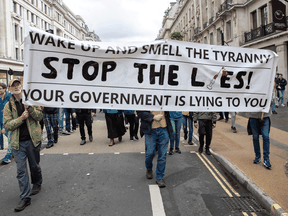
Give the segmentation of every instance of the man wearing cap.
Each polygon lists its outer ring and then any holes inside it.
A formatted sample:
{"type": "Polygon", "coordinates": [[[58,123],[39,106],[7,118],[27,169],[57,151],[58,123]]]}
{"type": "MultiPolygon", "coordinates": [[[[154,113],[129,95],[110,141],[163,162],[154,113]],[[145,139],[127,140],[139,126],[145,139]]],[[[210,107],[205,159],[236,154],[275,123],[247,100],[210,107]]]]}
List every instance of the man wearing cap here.
{"type": "Polygon", "coordinates": [[[31,204],[31,196],[40,192],[42,181],[42,177],[41,168],[39,164],[40,160],[41,135],[41,128],[39,122],[43,117],[42,111],[39,106],[27,106],[22,103],[22,88],[21,83],[18,79],[14,79],[9,82],[8,86],[11,93],[13,94],[5,106],[3,112],[3,121],[5,129],[11,132],[11,146],[13,150],[13,153],[17,167],[17,175],[20,191],[20,199],[19,204],[15,207],[14,211],[21,211],[25,209],[25,207],[31,204]],[[29,175],[27,167],[27,158],[28,158],[31,175],[31,181],[33,185],[32,191],[29,182],[29,175]]]}
{"type": "MultiPolygon", "coordinates": [[[[284,79],[282,74],[279,74],[279,76],[276,80],[276,90],[277,88],[279,98],[278,103],[280,102],[282,107],[284,107],[285,106],[283,101],[284,97],[285,87],[287,84],[287,83],[286,79],[284,79]]],[[[280,104],[276,105],[277,106],[280,104]]]]}

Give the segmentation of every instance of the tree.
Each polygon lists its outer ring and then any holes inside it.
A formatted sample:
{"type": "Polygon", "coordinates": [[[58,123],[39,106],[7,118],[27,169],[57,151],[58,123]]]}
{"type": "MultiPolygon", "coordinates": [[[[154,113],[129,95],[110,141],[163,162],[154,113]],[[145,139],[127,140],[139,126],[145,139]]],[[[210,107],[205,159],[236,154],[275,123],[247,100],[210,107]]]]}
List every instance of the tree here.
{"type": "Polygon", "coordinates": [[[173,32],[170,36],[171,39],[173,40],[177,40],[182,41],[184,37],[185,36],[182,36],[180,32],[173,32]]]}

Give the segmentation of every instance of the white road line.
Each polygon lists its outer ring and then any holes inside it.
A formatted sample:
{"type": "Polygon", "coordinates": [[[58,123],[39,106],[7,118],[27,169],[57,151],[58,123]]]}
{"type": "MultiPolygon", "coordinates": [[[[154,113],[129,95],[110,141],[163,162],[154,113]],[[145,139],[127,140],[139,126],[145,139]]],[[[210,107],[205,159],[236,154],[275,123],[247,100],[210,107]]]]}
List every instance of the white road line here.
{"type": "Polygon", "coordinates": [[[164,209],[163,203],[159,187],[158,185],[149,185],[150,197],[151,198],[152,212],[153,216],[166,216],[164,209]]]}
{"type": "Polygon", "coordinates": [[[145,154],[145,152],[140,152],[140,154],[145,154]]]}
{"type": "Polygon", "coordinates": [[[90,153],[87,155],[94,155],[94,153],[90,153]]]}
{"type": "Polygon", "coordinates": [[[45,155],[43,154],[45,153],[40,153],[41,156],[45,155]]]}
{"type": "Polygon", "coordinates": [[[120,154],[120,152],[116,152],[113,154],[120,154]]]}
{"type": "Polygon", "coordinates": [[[68,153],[63,153],[63,155],[68,155],[68,153]]]}

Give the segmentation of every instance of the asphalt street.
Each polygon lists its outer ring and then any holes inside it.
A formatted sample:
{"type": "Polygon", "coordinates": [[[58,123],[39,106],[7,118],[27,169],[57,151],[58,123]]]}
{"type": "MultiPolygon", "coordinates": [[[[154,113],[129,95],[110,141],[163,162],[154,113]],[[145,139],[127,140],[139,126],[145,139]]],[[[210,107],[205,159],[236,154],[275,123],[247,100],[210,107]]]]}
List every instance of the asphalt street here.
{"type": "MultiPolygon", "coordinates": [[[[42,189],[40,193],[32,197],[32,204],[21,212],[15,213],[13,209],[17,205],[19,197],[19,190],[16,175],[16,165],[14,161],[8,165],[0,166],[0,182],[1,200],[0,204],[1,216],[20,215],[83,215],[108,216],[113,215],[130,216],[156,216],[160,215],[175,216],[201,215],[205,216],[236,215],[270,215],[260,205],[258,201],[232,176],[215,160],[213,156],[200,155],[194,151],[198,146],[185,146],[182,141],[182,154],[167,155],[167,164],[165,174],[165,180],[167,187],[159,189],[161,193],[157,194],[158,188],[155,183],[155,177],[151,180],[146,179],[145,174],[146,170],[144,166],[145,155],[143,154],[144,138],[130,143],[127,132],[122,143],[109,147],[105,132],[105,126],[103,114],[98,114],[97,121],[93,123],[93,127],[98,129],[98,134],[93,133],[94,138],[98,142],[88,143],[80,148],[78,131],[68,136],[60,136],[58,144],[50,149],[42,149],[40,162],[43,174],[43,180],[42,189]],[[73,147],[76,153],[68,153],[67,146],[73,147]],[[126,148],[133,147],[133,152],[127,152],[126,148]],[[104,150],[100,153],[95,146],[104,150]],[[99,136],[105,136],[102,141],[99,136]]],[[[157,154],[154,160],[154,176],[156,161],[157,154]]]]}

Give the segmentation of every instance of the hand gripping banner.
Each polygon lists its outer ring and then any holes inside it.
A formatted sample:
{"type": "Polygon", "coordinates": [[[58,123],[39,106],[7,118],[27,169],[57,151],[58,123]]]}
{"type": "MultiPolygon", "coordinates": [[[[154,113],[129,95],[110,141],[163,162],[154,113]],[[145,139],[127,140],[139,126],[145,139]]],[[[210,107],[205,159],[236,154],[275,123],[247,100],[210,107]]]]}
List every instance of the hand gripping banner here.
{"type": "Polygon", "coordinates": [[[269,111],[276,68],[278,59],[276,54],[269,50],[210,45],[169,40],[138,43],[118,43],[79,41],[70,40],[32,28],[27,28],[25,37],[24,76],[23,93],[25,104],[52,107],[77,108],[95,108],[131,110],[196,111],[214,111],[265,112],[269,111]]]}

